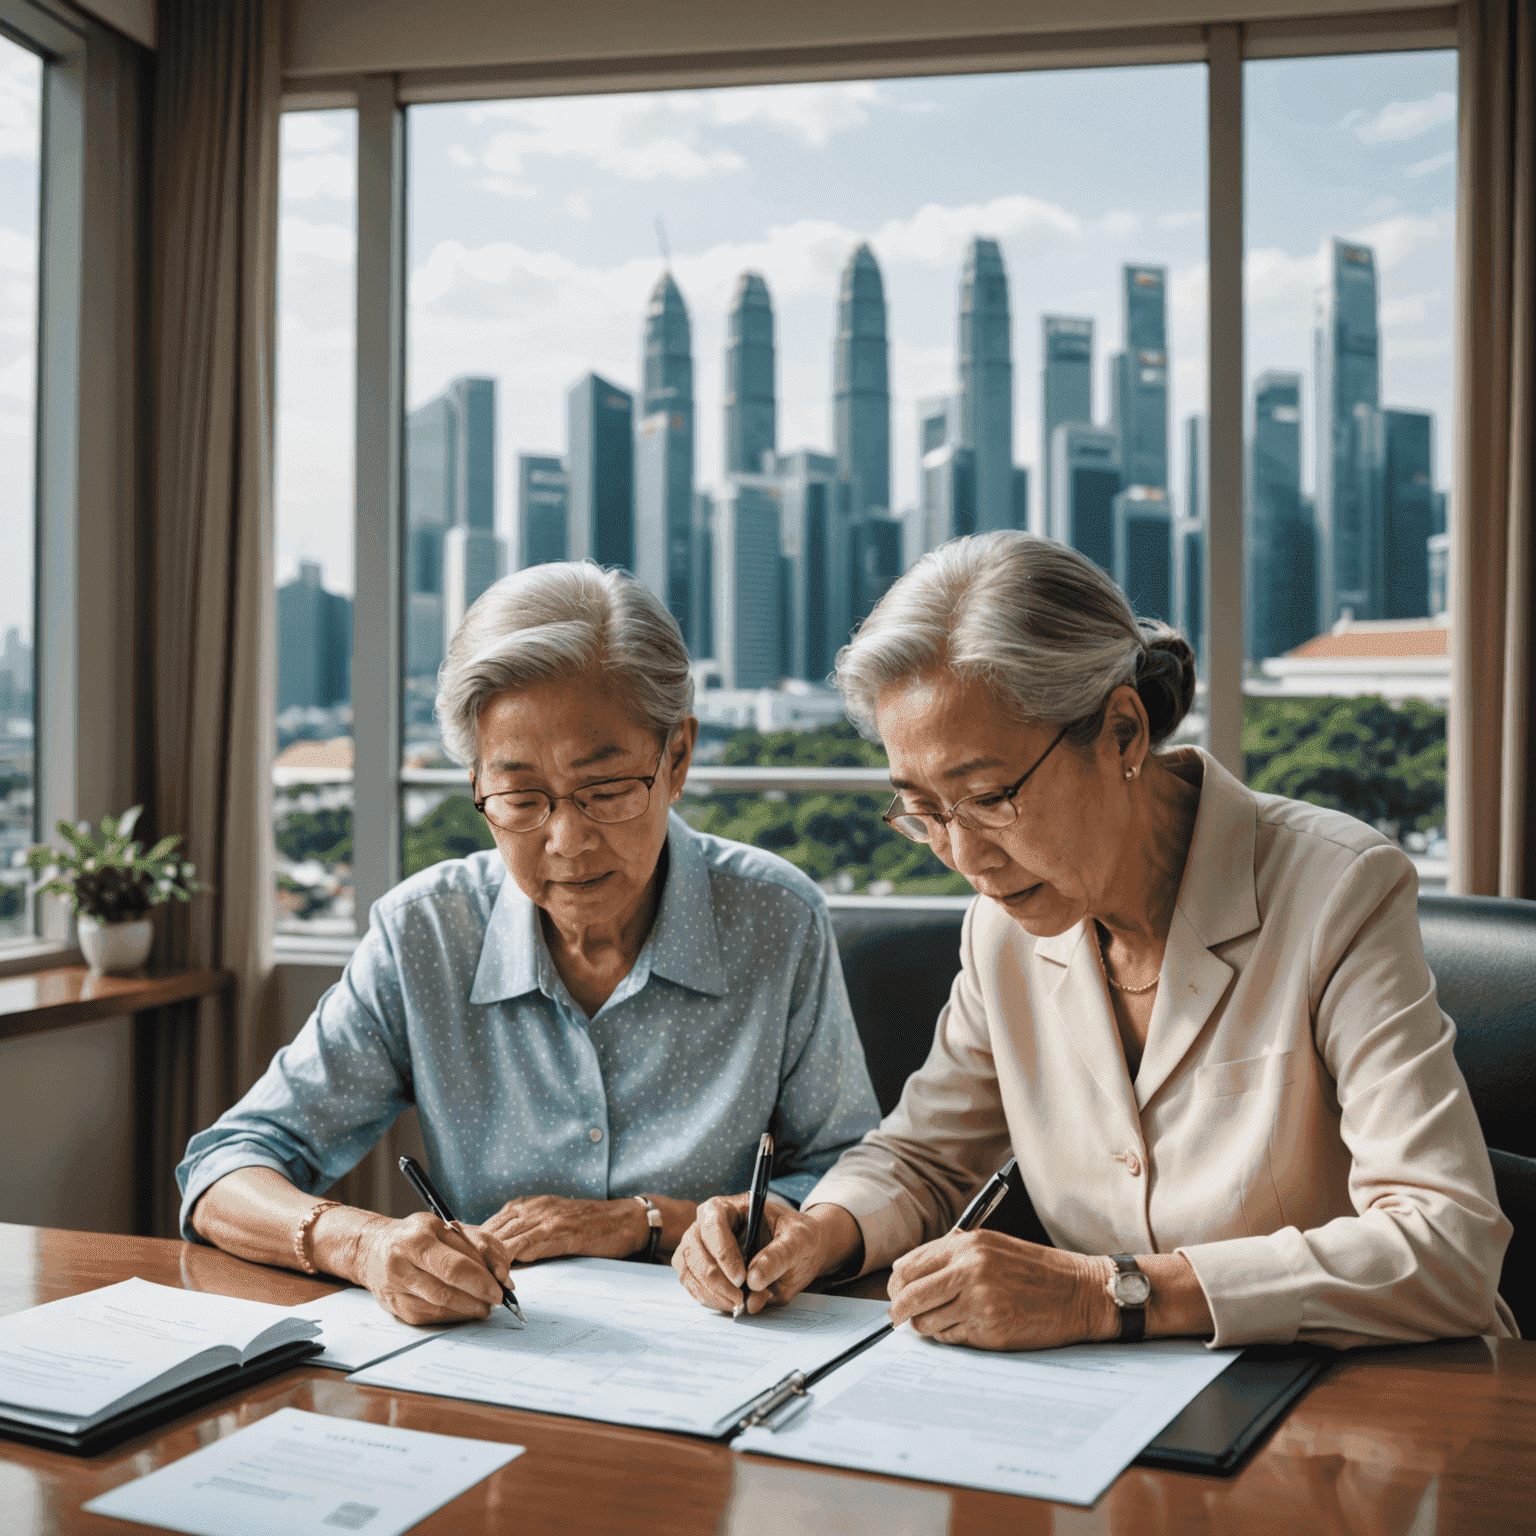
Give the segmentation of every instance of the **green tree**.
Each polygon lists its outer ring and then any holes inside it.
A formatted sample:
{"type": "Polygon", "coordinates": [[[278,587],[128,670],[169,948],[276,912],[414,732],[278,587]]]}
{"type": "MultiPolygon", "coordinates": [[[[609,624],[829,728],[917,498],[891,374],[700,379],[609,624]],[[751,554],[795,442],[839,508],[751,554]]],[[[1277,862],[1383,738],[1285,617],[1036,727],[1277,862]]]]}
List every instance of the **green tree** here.
{"type": "Polygon", "coordinates": [[[276,846],[285,857],[295,862],[315,860],[327,867],[352,863],[352,816],[350,808],[341,807],[309,811],[290,811],[279,815],[276,820],[275,833],[276,846]]]}
{"type": "Polygon", "coordinates": [[[403,850],[403,874],[411,875],[446,859],[462,858],[494,845],[489,829],[467,794],[449,794],[415,826],[405,829],[403,850]]]}

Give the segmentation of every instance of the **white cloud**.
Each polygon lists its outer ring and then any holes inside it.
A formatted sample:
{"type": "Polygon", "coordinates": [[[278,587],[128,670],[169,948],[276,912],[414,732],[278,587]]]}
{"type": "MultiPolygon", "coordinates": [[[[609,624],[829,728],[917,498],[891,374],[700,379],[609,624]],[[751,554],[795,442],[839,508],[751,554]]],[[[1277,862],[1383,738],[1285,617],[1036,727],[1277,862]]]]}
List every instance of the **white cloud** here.
{"type": "MultiPolygon", "coordinates": [[[[882,263],[909,261],[934,268],[961,263],[970,240],[975,234],[997,238],[1006,245],[1009,259],[1028,259],[1051,248],[1080,240],[1084,230],[1080,218],[1057,205],[1021,194],[1012,194],[983,203],[950,207],[929,203],[908,218],[887,220],[869,239],[882,263]]],[[[852,232],[839,232],[845,243],[844,251],[859,238],[852,232]]]]}
{"type": "Polygon", "coordinates": [[[1154,220],[1160,229],[1171,231],[1197,227],[1204,223],[1205,215],[1202,210],[1185,210],[1160,215],[1154,220]]]}
{"type": "Polygon", "coordinates": [[[447,157],[452,164],[460,168],[466,169],[474,167],[477,163],[476,157],[462,145],[454,144],[446,150],[447,157]]]}
{"type": "Polygon", "coordinates": [[[1390,196],[1383,196],[1370,203],[1364,211],[1364,216],[1368,218],[1378,218],[1396,211],[1400,204],[1397,198],[1390,196]]]}
{"type": "Polygon", "coordinates": [[[479,184],[481,189],[498,196],[528,200],[538,199],[539,194],[538,188],[528,184],[518,182],[509,177],[493,175],[482,180],[479,184]]]}
{"type": "Polygon", "coordinates": [[[329,149],[341,142],[342,134],[338,125],[326,114],[307,112],[288,112],[281,116],[281,146],[284,154],[310,154],[329,149]]]}
{"type": "Polygon", "coordinates": [[[1380,322],[1383,330],[1392,330],[1412,325],[1421,325],[1430,320],[1435,310],[1444,300],[1444,290],[1434,289],[1422,292],[1384,297],[1380,305],[1380,322]]]}
{"type": "Polygon", "coordinates": [[[1347,116],[1340,125],[1351,130],[1361,142],[1371,145],[1403,141],[1418,136],[1432,128],[1454,121],[1456,114],[1456,98],[1454,92],[1442,91],[1428,97],[1413,101],[1390,103],[1373,117],[1368,117],[1358,109],[1347,116]]]}
{"type": "Polygon", "coordinates": [[[34,270],[36,259],[36,241],[34,235],[0,226],[0,271],[20,272],[30,274],[34,270]]]}
{"type": "Polygon", "coordinates": [[[864,125],[871,107],[888,101],[878,85],[871,81],[827,85],[814,83],[743,88],[708,93],[704,108],[714,122],[724,125],[756,124],[779,130],[813,148],[823,147],[834,135],[864,125]]]}
{"type": "Polygon", "coordinates": [[[355,194],[355,166],[352,156],[340,153],[320,153],[309,155],[284,157],[281,170],[281,196],[284,202],[312,200],[326,198],[350,202],[355,194]]]}
{"type": "Polygon", "coordinates": [[[313,223],[295,215],[285,215],[280,222],[280,247],[285,261],[301,256],[313,256],[337,263],[350,263],[353,259],[355,236],[353,229],[345,225],[313,223]]]}
{"type": "Polygon", "coordinates": [[[0,39],[0,158],[34,159],[39,155],[40,132],[40,97],[41,65],[36,57],[0,39]]]}
{"type": "Polygon", "coordinates": [[[1128,240],[1140,229],[1141,220],[1137,214],[1129,210],[1120,209],[1107,212],[1096,221],[1098,227],[1103,233],[1116,240],[1128,240]]]}
{"type": "Polygon", "coordinates": [[[1426,215],[1403,213],[1360,226],[1349,233],[1349,239],[1374,248],[1379,272],[1388,272],[1431,246],[1443,243],[1448,246],[1454,242],[1454,213],[1449,209],[1437,209],[1426,215]]]}
{"type": "Polygon", "coordinates": [[[28,352],[23,352],[8,365],[0,369],[0,397],[31,402],[34,397],[34,368],[32,355],[28,352]]]}
{"type": "Polygon", "coordinates": [[[1418,162],[1406,168],[1402,174],[1407,179],[1418,179],[1455,164],[1455,152],[1449,150],[1418,162]]]}
{"type": "Polygon", "coordinates": [[[562,200],[562,208],[568,217],[581,221],[589,221],[593,216],[592,206],[586,197],[578,193],[570,193],[562,200]]]}

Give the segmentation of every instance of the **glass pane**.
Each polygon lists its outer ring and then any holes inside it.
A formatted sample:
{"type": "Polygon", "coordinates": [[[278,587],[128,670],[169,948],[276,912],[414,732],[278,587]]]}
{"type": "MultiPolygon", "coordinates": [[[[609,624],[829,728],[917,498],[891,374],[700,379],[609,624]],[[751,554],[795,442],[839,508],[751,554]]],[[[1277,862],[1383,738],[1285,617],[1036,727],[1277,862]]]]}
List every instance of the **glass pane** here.
{"type": "Polygon", "coordinates": [[[0,942],[29,937],[33,920],[25,894],[27,874],[13,862],[35,840],[34,763],[34,644],[36,380],[39,210],[40,206],[42,64],[38,57],[0,36],[0,548],[6,552],[0,563],[0,942]]]}
{"type": "Polygon", "coordinates": [[[1244,742],[1249,780],[1255,787],[1344,809],[1400,841],[1418,863],[1424,888],[1443,887],[1448,871],[1445,837],[1445,717],[1450,691],[1446,573],[1452,454],[1456,57],[1452,51],[1247,64],[1247,624],[1244,742]]]}
{"type": "MultiPolygon", "coordinates": [[[[824,684],[838,648],[894,578],[925,550],[959,533],[1016,525],[1070,539],[1120,578],[1142,610],[1199,629],[1203,477],[1187,467],[1205,407],[1205,68],[1177,66],[419,106],[408,110],[406,777],[445,761],[430,710],[445,644],[470,602],[505,570],[581,555],[630,568],[672,608],[695,657],[700,719],[719,753],[743,723],[806,738],[842,718],[824,684]]],[[[726,791],[689,811],[740,836],[781,838],[804,805],[726,791]]],[[[869,828],[824,845],[853,851],[803,855],[820,878],[878,879],[869,828]]],[[[902,865],[893,884],[942,877],[902,865]]]]}
{"type": "Polygon", "coordinates": [[[354,471],[356,118],[352,110],[285,114],[281,119],[276,468],[277,752],[274,791],[277,927],[282,935],[351,936],[353,929],[351,870],[352,744],[351,687],[354,471]]]}

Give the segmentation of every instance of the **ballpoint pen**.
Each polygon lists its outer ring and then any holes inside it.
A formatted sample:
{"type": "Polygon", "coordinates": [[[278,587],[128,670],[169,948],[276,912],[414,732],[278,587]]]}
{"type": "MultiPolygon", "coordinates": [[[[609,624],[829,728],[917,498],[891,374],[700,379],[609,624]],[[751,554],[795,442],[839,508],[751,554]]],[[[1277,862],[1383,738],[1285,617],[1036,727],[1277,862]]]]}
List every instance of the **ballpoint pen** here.
{"type": "Polygon", "coordinates": [[[743,1262],[743,1300],[733,1308],[733,1319],[739,1318],[746,1306],[746,1272],[758,1250],[763,1214],[774,1163],[774,1143],[771,1135],[765,1132],[761,1137],[751,1184],[747,1220],[742,1246],[743,1262]]]}
{"type": "MultiPolygon", "coordinates": [[[[463,1235],[462,1227],[432,1183],[425,1170],[409,1155],[399,1157],[398,1166],[431,1211],[443,1222],[463,1235]]],[[[502,1304],[521,1326],[527,1321],[511,1291],[497,1281],[502,1297],[502,1304]]]]}

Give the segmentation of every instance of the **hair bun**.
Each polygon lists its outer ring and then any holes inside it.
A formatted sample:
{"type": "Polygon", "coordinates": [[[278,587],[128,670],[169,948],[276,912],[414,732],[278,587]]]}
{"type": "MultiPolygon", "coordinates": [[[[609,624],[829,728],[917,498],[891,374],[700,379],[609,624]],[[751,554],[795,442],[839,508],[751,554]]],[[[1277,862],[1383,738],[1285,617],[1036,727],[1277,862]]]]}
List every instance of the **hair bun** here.
{"type": "Polygon", "coordinates": [[[1138,621],[1144,635],[1146,648],[1138,665],[1135,687],[1147,712],[1152,746],[1159,745],[1173,734],[1192,706],[1196,695],[1197,666],[1193,649],[1181,634],[1160,621],[1143,619],[1138,621]]]}

